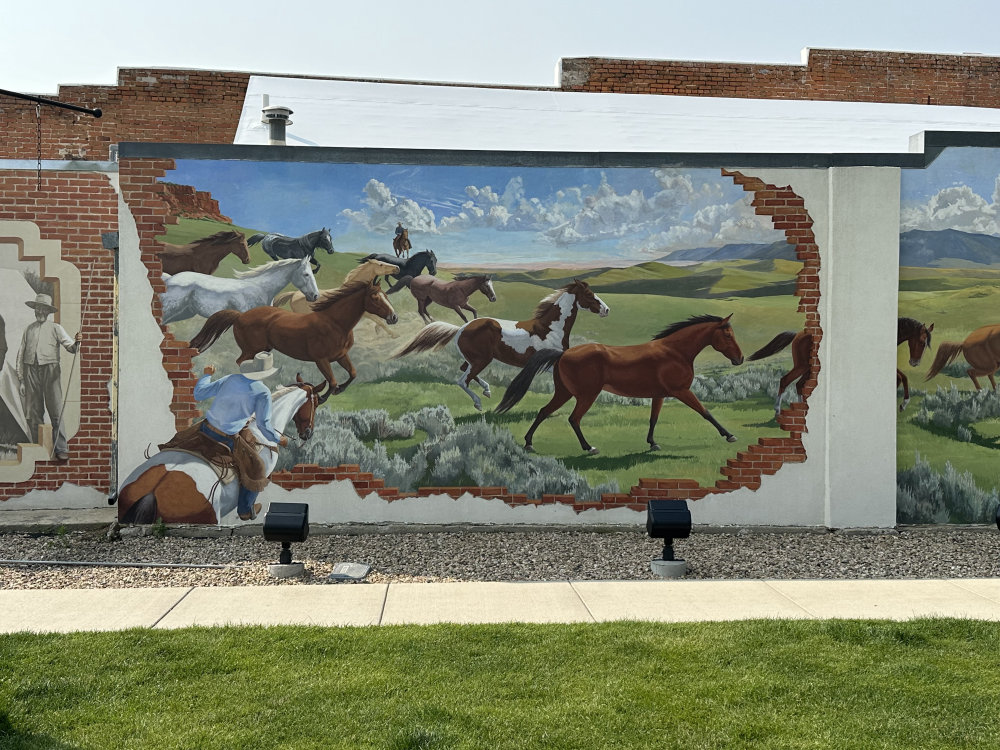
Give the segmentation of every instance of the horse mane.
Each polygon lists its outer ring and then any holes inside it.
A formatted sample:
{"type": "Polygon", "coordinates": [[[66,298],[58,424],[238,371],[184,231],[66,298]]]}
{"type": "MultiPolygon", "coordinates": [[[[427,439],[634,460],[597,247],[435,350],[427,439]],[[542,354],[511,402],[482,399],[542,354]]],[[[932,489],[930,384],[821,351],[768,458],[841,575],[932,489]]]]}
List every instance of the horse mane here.
{"type": "Polygon", "coordinates": [[[897,327],[897,344],[902,343],[902,341],[908,339],[914,334],[918,335],[925,327],[923,323],[915,319],[908,317],[899,317],[897,327]]]}
{"type": "Polygon", "coordinates": [[[454,280],[460,280],[477,278],[490,278],[491,274],[479,273],[475,273],[461,272],[454,275],[454,280]]]}
{"type": "Polygon", "coordinates": [[[652,340],[657,340],[666,338],[688,327],[704,323],[717,322],[721,322],[725,319],[716,315],[703,314],[705,315],[692,316],[686,320],[673,323],[654,336],[652,340]]]}
{"type": "Polygon", "coordinates": [[[570,289],[577,281],[574,281],[554,291],[541,300],[538,304],[533,314],[533,319],[539,319],[549,312],[563,294],[568,293],[570,289]]]}
{"type": "Polygon", "coordinates": [[[236,278],[251,278],[259,276],[272,269],[278,267],[288,265],[295,263],[302,263],[304,259],[300,258],[292,258],[288,259],[282,259],[270,262],[260,266],[255,267],[245,271],[235,270],[233,273],[236,278]]]}
{"type": "Polygon", "coordinates": [[[372,282],[366,281],[352,281],[332,290],[328,290],[323,292],[317,301],[311,303],[311,309],[316,312],[325,310],[342,300],[357,293],[361,290],[372,286],[372,282]]]}
{"type": "Polygon", "coordinates": [[[199,247],[210,244],[217,244],[225,241],[227,242],[235,236],[241,234],[235,230],[222,230],[211,235],[192,241],[190,245],[199,247]]]}

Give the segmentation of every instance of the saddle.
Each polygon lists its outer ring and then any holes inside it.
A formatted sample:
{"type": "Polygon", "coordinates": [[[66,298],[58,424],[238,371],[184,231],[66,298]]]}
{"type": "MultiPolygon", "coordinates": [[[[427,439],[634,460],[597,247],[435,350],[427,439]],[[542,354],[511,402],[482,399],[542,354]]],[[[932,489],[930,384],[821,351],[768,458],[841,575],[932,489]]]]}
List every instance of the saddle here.
{"type": "Polygon", "coordinates": [[[260,492],[270,483],[264,462],[257,450],[260,444],[249,428],[245,426],[237,435],[233,436],[234,449],[230,450],[227,446],[208,437],[200,430],[204,423],[210,431],[216,431],[204,420],[200,420],[180,431],[170,440],[158,446],[159,450],[181,450],[198,455],[212,465],[223,470],[232,470],[236,473],[240,485],[251,491],[260,492]]]}

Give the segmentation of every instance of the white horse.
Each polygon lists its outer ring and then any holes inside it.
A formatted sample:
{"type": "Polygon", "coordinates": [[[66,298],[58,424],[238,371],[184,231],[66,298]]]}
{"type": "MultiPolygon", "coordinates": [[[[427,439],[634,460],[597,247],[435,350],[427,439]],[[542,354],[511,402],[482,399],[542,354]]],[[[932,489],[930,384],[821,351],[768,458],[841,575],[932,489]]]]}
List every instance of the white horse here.
{"type": "Polygon", "coordinates": [[[182,272],[171,276],[163,275],[167,290],[160,295],[164,325],[199,315],[206,318],[219,310],[230,309],[245,312],[255,307],[270,305],[277,293],[290,283],[303,292],[310,301],[318,300],[319,290],[307,258],[274,261],[247,271],[234,271],[234,279],[222,278],[194,272],[182,272]]]}
{"type": "MultiPolygon", "coordinates": [[[[124,523],[153,523],[158,517],[169,523],[195,523],[216,524],[235,520],[239,485],[232,471],[220,480],[219,471],[198,455],[180,450],[166,450],[154,454],[127,476],[117,496],[108,502],[119,502],[119,516],[124,523]]],[[[312,436],[315,413],[318,404],[317,387],[300,381],[296,385],[280,388],[272,394],[272,426],[281,433],[288,421],[294,418],[299,439],[306,440],[312,436]]],[[[266,475],[270,475],[277,461],[277,446],[264,438],[252,420],[249,427],[260,445],[258,451],[265,464],[266,475]]]]}

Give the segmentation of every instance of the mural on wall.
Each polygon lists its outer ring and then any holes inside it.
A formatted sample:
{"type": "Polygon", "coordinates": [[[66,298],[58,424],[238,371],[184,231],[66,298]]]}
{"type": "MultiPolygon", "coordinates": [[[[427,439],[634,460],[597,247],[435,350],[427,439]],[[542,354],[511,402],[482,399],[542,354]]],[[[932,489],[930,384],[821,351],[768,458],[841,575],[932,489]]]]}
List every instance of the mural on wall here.
{"type": "Polygon", "coordinates": [[[552,493],[587,500],[626,491],[643,477],[677,477],[712,487],[726,462],[760,440],[788,435],[777,420],[783,405],[802,398],[814,350],[795,291],[802,262],[784,233],[731,176],[717,169],[495,167],[178,160],[163,189],[171,195],[211,194],[219,210],[176,204],[177,224],[167,225],[161,259],[165,290],[158,295],[162,323],[178,341],[190,342],[196,399],[207,420],[162,440],[161,450],[124,480],[118,509],[125,520],[235,522],[256,517],[256,496],[271,471],[302,465],[356,465],[404,493],[428,487],[497,487],[532,498],[552,493]],[[211,265],[166,266],[185,249],[212,257],[211,265]],[[190,454],[215,451],[220,442],[230,451],[212,467],[190,454]],[[170,509],[193,486],[202,499],[196,506],[170,509]],[[279,386],[265,405],[248,383],[279,386]],[[260,457],[254,474],[235,460],[240,453],[260,457]],[[240,429],[252,416],[251,435],[240,441],[240,429]]]}
{"type": "Polygon", "coordinates": [[[35,461],[67,461],[70,457],[69,440],[75,433],[79,418],[79,385],[74,385],[72,376],[80,346],[79,273],[75,267],[61,259],[59,242],[39,240],[37,226],[25,222],[3,222],[0,228],[0,280],[4,293],[0,307],[0,480],[21,481],[31,476],[35,461]]]}
{"type": "Polygon", "coordinates": [[[900,276],[898,342],[910,344],[900,348],[896,383],[904,390],[897,425],[897,515],[900,523],[992,523],[998,504],[997,460],[1000,456],[1000,406],[994,374],[1000,366],[1000,318],[995,303],[1000,281],[1000,148],[951,147],[944,150],[925,170],[903,170],[901,188],[900,276]],[[921,359],[921,345],[928,346],[921,359]]]}

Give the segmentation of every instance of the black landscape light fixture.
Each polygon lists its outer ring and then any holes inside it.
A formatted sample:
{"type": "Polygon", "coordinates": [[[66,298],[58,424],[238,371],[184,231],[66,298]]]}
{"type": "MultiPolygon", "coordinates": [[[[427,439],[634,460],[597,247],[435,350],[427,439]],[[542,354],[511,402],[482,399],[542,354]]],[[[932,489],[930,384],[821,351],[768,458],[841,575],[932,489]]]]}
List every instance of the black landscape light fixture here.
{"type": "Polygon", "coordinates": [[[290,547],[291,543],[305,542],[309,534],[308,513],[308,503],[285,503],[271,502],[265,516],[263,526],[263,535],[266,541],[280,542],[283,546],[279,558],[279,565],[292,565],[292,559],[290,547]]]}
{"type": "Polygon", "coordinates": [[[651,538],[663,540],[664,545],[661,560],[653,560],[653,571],[664,577],[681,577],[687,569],[684,561],[675,557],[673,547],[673,540],[681,538],[689,538],[692,525],[691,513],[685,500],[650,500],[647,504],[647,533],[651,538]]]}

